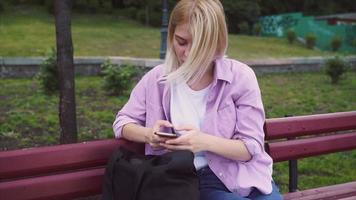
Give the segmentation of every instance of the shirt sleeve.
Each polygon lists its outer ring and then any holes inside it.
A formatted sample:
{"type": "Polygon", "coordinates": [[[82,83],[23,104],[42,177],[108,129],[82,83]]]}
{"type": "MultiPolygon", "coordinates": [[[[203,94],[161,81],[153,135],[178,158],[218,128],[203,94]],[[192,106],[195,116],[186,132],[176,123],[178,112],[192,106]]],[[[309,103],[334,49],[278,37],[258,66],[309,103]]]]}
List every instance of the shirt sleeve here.
{"type": "Polygon", "coordinates": [[[113,130],[116,138],[121,138],[122,136],[122,132],[123,126],[129,123],[135,123],[143,126],[145,125],[146,117],[146,94],[147,76],[145,75],[137,84],[132,91],[130,97],[128,101],[118,113],[117,112],[116,118],[113,124],[113,130]]]}
{"type": "Polygon", "coordinates": [[[246,146],[253,159],[253,156],[260,153],[264,151],[264,132],[263,127],[265,119],[265,114],[261,97],[261,94],[256,77],[252,70],[246,75],[242,84],[243,85],[239,98],[235,101],[237,121],[233,138],[242,140],[246,146]]]}

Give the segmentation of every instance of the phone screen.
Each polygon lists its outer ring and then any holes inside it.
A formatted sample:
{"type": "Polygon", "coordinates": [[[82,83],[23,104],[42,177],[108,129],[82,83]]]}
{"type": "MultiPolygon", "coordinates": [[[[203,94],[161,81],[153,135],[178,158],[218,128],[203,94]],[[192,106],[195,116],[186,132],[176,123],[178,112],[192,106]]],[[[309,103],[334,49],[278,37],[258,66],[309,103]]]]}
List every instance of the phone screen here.
{"type": "Polygon", "coordinates": [[[178,135],[174,133],[159,132],[155,132],[155,134],[163,137],[178,137],[178,135]]]}

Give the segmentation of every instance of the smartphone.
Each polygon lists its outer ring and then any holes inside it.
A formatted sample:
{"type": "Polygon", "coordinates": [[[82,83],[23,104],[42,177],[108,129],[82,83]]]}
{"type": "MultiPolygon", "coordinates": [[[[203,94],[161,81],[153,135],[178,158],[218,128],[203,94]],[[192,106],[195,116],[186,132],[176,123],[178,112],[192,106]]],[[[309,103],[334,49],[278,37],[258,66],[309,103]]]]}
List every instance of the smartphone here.
{"type": "Polygon", "coordinates": [[[164,137],[169,137],[173,138],[178,137],[178,135],[174,133],[159,132],[155,132],[156,135],[164,137]]]}

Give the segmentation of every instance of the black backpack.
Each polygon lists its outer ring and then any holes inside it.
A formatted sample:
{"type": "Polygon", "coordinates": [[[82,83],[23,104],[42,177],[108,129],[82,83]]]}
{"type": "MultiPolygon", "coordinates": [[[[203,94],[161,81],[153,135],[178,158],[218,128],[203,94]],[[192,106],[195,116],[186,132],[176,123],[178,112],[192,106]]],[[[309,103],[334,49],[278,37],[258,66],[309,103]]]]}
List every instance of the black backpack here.
{"type": "Polygon", "coordinates": [[[113,154],[106,168],[103,187],[103,200],[183,200],[199,200],[199,183],[196,171],[193,163],[194,155],[191,151],[175,151],[160,155],[149,155],[147,156],[134,153],[121,147],[116,151],[113,154]]]}

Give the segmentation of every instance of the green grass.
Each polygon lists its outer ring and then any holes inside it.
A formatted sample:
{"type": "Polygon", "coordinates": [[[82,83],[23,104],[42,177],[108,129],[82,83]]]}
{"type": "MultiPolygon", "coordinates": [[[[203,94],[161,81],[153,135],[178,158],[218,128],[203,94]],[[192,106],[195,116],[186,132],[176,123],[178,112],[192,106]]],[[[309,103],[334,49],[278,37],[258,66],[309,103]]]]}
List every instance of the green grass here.
{"type": "MultiPolygon", "coordinates": [[[[0,79],[0,150],[46,145],[58,144],[59,133],[58,114],[58,96],[46,96],[41,93],[37,82],[30,79],[0,79]]],[[[275,75],[265,75],[258,77],[263,97],[267,117],[282,117],[286,115],[298,115],[333,112],[356,110],[356,72],[349,72],[339,85],[331,85],[329,78],[320,73],[302,73],[275,75]]],[[[121,56],[144,57],[157,57],[159,52],[160,38],[160,30],[156,28],[149,28],[135,22],[124,19],[115,15],[98,14],[94,15],[82,14],[74,14],[72,22],[72,31],[75,56],[121,56]]],[[[5,13],[0,14],[0,56],[44,56],[55,43],[54,19],[41,7],[20,6],[7,9],[5,13]]],[[[77,120],[78,124],[79,140],[83,141],[113,137],[111,126],[117,112],[127,100],[128,96],[116,97],[107,97],[101,87],[103,80],[99,77],[77,77],[76,82],[77,120]]],[[[356,180],[356,173],[353,169],[356,164],[356,151],[352,151],[299,160],[299,188],[304,189],[356,180]]],[[[286,40],[275,38],[265,38],[235,35],[230,35],[228,56],[235,58],[242,59],[317,56],[327,56],[335,54],[327,52],[314,51],[307,49],[300,44],[289,45],[286,40]]],[[[287,162],[274,164],[274,178],[281,187],[283,192],[287,192],[288,175],[287,162]]]]}
{"type": "MultiPolygon", "coordinates": [[[[73,14],[72,21],[72,33],[75,56],[116,56],[147,57],[156,58],[159,56],[160,43],[160,29],[156,28],[146,27],[134,21],[130,21],[115,14],[110,15],[106,14],[73,14]]],[[[55,36],[54,17],[48,14],[44,7],[32,6],[26,6],[8,7],[4,13],[0,14],[0,56],[44,56],[51,48],[55,46],[55,36]]],[[[237,35],[230,35],[229,40],[229,48],[227,54],[233,58],[244,59],[267,58],[295,57],[324,56],[337,55],[334,53],[310,50],[299,44],[289,45],[286,39],[280,38],[257,37],[237,35]]]]}
{"type": "Polygon", "coordinates": [[[260,76],[258,80],[260,85],[267,117],[283,117],[286,115],[298,115],[324,113],[345,111],[356,110],[356,74],[353,72],[345,75],[340,83],[336,85],[330,84],[330,78],[324,74],[318,73],[293,73],[281,75],[277,75],[273,74],[260,76]]]}
{"type": "MultiPolygon", "coordinates": [[[[45,96],[40,92],[38,83],[31,79],[0,79],[0,86],[0,136],[0,150],[46,145],[58,144],[59,131],[58,116],[58,96],[45,96]]],[[[320,73],[300,73],[263,75],[258,77],[263,97],[267,117],[282,117],[286,115],[301,115],[356,110],[356,72],[348,72],[338,85],[331,85],[328,77],[320,73]]],[[[102,88],[102,77],[77,77],[76,84],[77,116],[79,136],[80,141],[108,138],[112,138],[113,134],[111,126],[117,112],[127,100],[128,96],[116,97],[107,97],[102,88]]],[[[352,151],[299,160],[299,188],[302,189],[356,180],[356,173],[353,168],[356,164],[356,151],[352,151]]],[[[274,178],[281,188],[283,192],[287,192],[288,176],[287,162],[274,164],[274,178]]]]}

